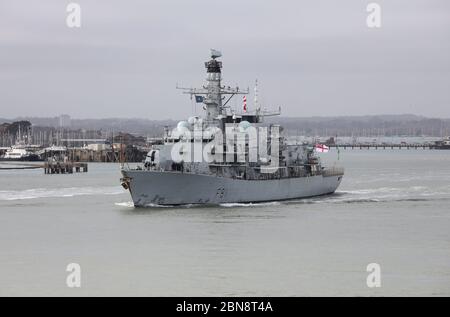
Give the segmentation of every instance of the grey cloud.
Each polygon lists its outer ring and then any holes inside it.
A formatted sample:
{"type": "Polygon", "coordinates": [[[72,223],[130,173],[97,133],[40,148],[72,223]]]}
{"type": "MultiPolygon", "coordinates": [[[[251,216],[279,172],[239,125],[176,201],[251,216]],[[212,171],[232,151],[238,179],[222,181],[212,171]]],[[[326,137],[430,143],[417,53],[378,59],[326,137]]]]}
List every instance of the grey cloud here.
{"type": "Polygon", "coordinates": [[[75,117],[111,117],[180,118],[190,115],[194,106],[189,99],[174,89],[176,83],[188,86],[202,84],[204,77],[203,63],[208,57],[208,49],[213,47],[223,51],[225,83],[251,86],[255,78],[259,78],[261,99],[267,107],[282,105],[285,116],[339,115],[393,113],[410,113],[440,117],[450,117],[450,18],[450,3],[446,1],[409,0],[381,1],[383,24],[379,30],[368,29],[365,24],[367,2],[358,0],[344,1],[210,1],[136,1],[78,0],[82,8],[82,29],[70,29],[65,26],[65,1],[57,0],[26,1],[20,0],[3,0],[0,4],[0,117],[52,115],[68,113],[75,117]]]}

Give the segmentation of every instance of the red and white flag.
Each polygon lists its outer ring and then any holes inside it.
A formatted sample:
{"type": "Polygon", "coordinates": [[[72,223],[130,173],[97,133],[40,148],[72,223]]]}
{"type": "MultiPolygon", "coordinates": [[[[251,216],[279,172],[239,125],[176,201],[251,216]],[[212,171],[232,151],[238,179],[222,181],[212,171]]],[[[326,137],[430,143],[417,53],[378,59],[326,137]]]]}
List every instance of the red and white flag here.
{"type": "Polygon", "coordinates": [[[243,96],[243,111],[246,112],[247,112],[247,97],[245,96],[243,96]]]}
{"type": "Polygon", "coordinates": [[[323,153],[327,153],[329,151],[329,147],[323,144],[316,144],[315,146],[315,150],[318,152],[323,153]]]}

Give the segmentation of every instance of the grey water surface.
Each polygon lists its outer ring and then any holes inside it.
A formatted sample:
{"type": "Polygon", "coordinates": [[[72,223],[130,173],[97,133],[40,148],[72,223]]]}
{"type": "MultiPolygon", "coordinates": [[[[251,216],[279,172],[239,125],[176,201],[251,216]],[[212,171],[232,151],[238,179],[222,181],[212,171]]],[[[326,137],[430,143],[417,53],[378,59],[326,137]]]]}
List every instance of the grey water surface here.
{"type": "MultiPolygon", "coordinates": [[[[43,170],[0,170],[0,295],[79,296],[83,295],[214,296],[300,296],[304,295],[385,296],[450,295],[450,151],[406,150],[341,150],[339,161],[347,170],[342,185],[334,195],[293,201],[258,204],[229,204],[213,207],[190,206],[135,209],[128,194],[119,184],[120,173],[118,164],[90,164],[89,172],[69,175],[44,175],[43,170]],[[69,288],[66,284],[68,263],[78,263],[81,267],[81,288],[69,288]],[[381,267],[381,288],[369,288],[366,283],[368,263],[378,263],[381,267]]],[[[324,161],[331,162],[337,159],[337,152],[322,154],[324,161]]]]}

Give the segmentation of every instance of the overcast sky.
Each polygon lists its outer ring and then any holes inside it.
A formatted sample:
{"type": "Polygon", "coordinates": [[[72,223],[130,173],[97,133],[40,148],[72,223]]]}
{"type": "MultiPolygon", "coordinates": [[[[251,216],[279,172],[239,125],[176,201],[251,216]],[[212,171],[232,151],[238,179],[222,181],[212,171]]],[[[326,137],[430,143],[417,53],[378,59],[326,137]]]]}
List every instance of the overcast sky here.
{"type": "MultiPolygon", "coordinates": [[[[55,116],[65,112],[75,118],[136,117],[155,119],[181,119],[201,110],[200,106],[194,106],[188,96],[175,89],[176,84],[187,86],[201,86],[205,78],[204,62],[208,59],[210,47],[222,50],[224,84],[252,87],[256,77],[260,82],[260,99],[267,108],[282,106],[283,116],[313,116],[411,113],[435,117],[450,117],[450,0],[396,0],[376,1],[382,8],[382,28],[372,30],[366,26],[366,5],[373,1],[351,0],[340,1],[258,0],[192,0],[130,0],[77,0],[81,6],[82,28],[66,27],[66,7],[70,0],[0,0],[0,117],[33,116],[55,116]]],[[[241,101],[237,100],[230,104],[239,108],[241,101]]]]}

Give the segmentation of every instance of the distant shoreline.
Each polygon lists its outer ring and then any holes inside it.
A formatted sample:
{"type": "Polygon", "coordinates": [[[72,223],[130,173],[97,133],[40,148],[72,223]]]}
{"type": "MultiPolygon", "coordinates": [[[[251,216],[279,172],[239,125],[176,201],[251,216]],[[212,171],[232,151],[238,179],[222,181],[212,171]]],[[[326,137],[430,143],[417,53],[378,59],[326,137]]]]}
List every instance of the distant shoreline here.
{"type": "MultiPolygon", "coordinates": [[[[326,136],[339,136],[368,137],[380,136],[391,137],[395,136],[434,137],[444,137],[450,135],[450,118],[430,118],[409,114],[400,115],[386,115],[311,117],[273,117],[266,120],[267,124],[274,123],[281,124],[289,135],[326,136]]],[[[10,123],[16,121],[29,121],[33,128],[47,130],[53,129],[71,131],[101,131],[101,133],[110,135],[121,132],[148,137],[160,136],[165,126],[172,127],[176,125],[179,120],[170,119],[162,120],[157,120],[134,118],[77,119],[64,115],[57,117],[21,117],[13,119],[0,119],[0,135],[2,131],[2,123],[10,123]]]]}

